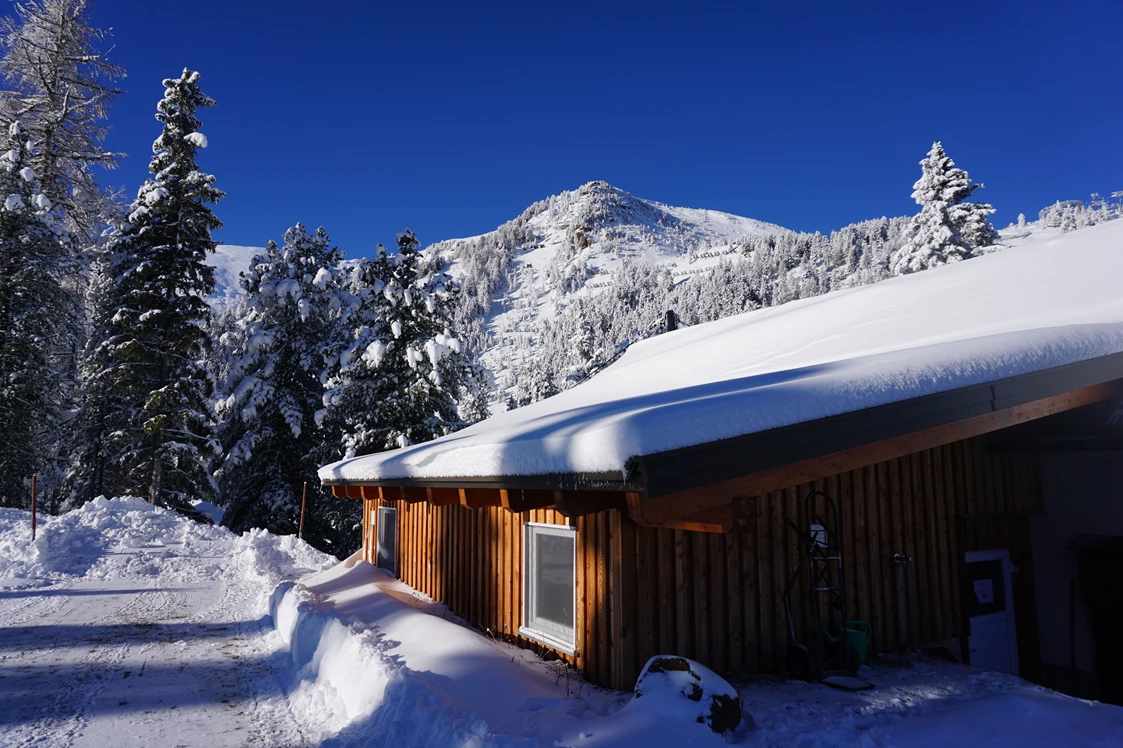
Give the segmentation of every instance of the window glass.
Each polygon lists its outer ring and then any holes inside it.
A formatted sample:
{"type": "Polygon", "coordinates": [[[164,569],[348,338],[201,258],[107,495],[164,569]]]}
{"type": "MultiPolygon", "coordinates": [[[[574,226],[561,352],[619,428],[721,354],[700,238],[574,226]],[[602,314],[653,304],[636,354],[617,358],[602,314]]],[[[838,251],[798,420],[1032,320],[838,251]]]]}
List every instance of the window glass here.
{"type": "Polygon", "coordinates": [[[537,583],[535,617],[545,619],[566,627],[572,627],[574,620],[574,545],[573,538],[542,533],[538,535],[535,544],[535,583],[537,583]]]}
{"type": "Polygon", "coordinates": [[[562,526],[527,524],[525,528],[524,609],[523,633],[564,651],[572,651],[575,644],[575,530],[562,526]]]}
{"type": "Polygon", "coordinates": [[[378,507],[377,536],[377,565],[387,570],[396,575],[396,551],[397,535],[396,508],[390,507],[378,507]]]}

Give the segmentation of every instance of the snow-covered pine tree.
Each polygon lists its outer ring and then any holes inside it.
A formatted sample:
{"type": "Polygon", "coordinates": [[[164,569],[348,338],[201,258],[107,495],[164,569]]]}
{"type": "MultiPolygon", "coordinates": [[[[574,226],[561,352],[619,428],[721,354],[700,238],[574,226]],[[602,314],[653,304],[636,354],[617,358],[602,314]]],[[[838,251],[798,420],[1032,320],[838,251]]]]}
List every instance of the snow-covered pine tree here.
{"type": "Polygon", "coordinates": [[[965,202],[981,184],[972,183],[966,171],[955,166],[954,161],[946,155],[941,143],[937,141],[933,145],[926,158],[921,161],[922,176],[914,185],[913,199],[921,206],[921,212],[914,217],[906,235],[906,241],[894,255],[891,268],[895,274],[909,273],[973,257],[975,248],[992,243],[997,235],[988,218],[995,210],[987,204],[965,202]]]}
{"type": "Polygon", "coordinates": [[[25,506],[28,498],[24,487],[32,475],[47,468],[58,440],[65,388],[61,380],[60,359],[67,354],[77,337],[79,326],[78,307],[63,282],[72,272],[67,233],[55,229],[49,198],[40,192],[34,169],[30,164],[34,148],[27,132],[17,123],[10,124],[6,133],[5,153],[0,156],[0,348],[0,471],[0,506],[25,506]]]}
{"type": "Polygon", "coordinates": [[[94,243],[114,204],[103,192],[91,167],[115,168],[120,154],[105,150],[107,109],[119,92],[113,84],[125,76],[122,68],[110,62],[101,46],[108,32],[91,25],[88,0],[24,0],[15,4],[13,14],[0,17],[0,73],[6,84],[0,94],[0,117],[6,125],[18,120],[31,134],[40,149],[30,160],[39,177],[43,193],[65,212],[65,226],[80,238],[78,250],[94,243]]]}
{"type": "Polygon", "coordinates": [[[438,267],[439,259],[422,258],[416,236],[408,230],[398,236],[396,254],[388,254],[380,244],[376,256],[360,264],[351,287],[359,306],[349,318],[351,334],[339,345],[324,401],[341,434],[344,455],[361,455],[427,441],[466,425],[458,410],[458,401],[469,399],[471,388],[478,385],[479,372],[470,364],[451,328],[452,307],[458,288],[438,267]]]}
{"type": "Polygon", "coordinates": [[[222,226],[209,207],[223,197],[212,176],[198,170],[195,151],[207,145],[196,110],[215,104],[198,86],[199,74],[185,69],[179,78],[164,80],[165,93],[156,110],[163,132],[154,143],[150,171],[154,175],[141,186],[127,220],[121,221],[100,257],[94,305],[94,329],[81,367],[86,395],[78,435],[73,490],[79,501],[101,493],[142,495],[162,505],[191,514],[190,498],[210,497],[214,490],[208,466],[219,445],[214,437],[213,380],[202,362],[209,345],[205,324],[211,313],[205,298],[214,288],[214,270],[203,262],[216,246],[210,231],[222,226]]]}
{"type": "MultiPolygon", "coordinates": [[[[315,517],[324,500],[316,473],[323,452],[325,432],[316,422],[316,413],[322,408],[324,352],[337,324],[339,304],[337,269],[341,256],[322,227],[310,235],[301,223],[285,232],[283,248],[271,242],[240,280],[244,295],[235,313],[230,376],[225,388],[227,396],[218,411],[222,417],[221,438],[226,456],[216,475],[225,512],[224,523],[239,532],[257,526],[282,534],[296,533],[303,483],[308,482],[315,517]]],[[[311,522],[304,537],[320,547],[325,546],[311,522]]],[[[326,550],[337,551],[328,543],[326,550]]]]}

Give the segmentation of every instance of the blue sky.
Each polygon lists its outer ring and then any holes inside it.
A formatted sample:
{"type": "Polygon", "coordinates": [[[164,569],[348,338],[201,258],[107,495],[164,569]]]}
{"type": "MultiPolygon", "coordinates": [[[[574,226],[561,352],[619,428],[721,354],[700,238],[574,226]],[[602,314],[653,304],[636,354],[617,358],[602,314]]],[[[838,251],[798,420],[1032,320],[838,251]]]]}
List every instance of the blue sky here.
{"type": "Polygon", "coordinates": [[[161,80],[188,66],[201,71],[203,88],[220,104],[202,115],[211,146],[200,159],[229,195],[216,210],[226,226],[217,236],[226,243],[261,244],[295,222],[324,226],[349,256],[361,255],[409,225],[423,242],[486,232],[540,198],[601,178],[637,195],[672,204],[724,210],[804,230],[829,230],[859,219],[916,212],[909,195],[921,160],[934,138],[987,189],[976,194],[997,206],[1000,226],[1055,201],[1123,189],[1123,57],[1118,53],[1123,6],[1118,0],[1087,0],[1065,6],[1045,2],[725,3],[422,3],[199,0],[170,9],[138,0],[98,0],[94,20],[114,29],[115,59],[127,69],[126,92],[113,109],[111,146],[131,155],[106,181],[124,186],[131,197],[146,174],[161,80]]]}

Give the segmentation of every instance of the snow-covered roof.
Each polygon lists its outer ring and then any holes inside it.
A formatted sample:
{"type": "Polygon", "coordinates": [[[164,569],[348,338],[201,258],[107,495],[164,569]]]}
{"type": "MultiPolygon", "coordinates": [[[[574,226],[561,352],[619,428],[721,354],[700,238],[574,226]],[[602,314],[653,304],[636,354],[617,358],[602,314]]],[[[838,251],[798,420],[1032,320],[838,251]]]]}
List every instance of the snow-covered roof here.
{"type": "Polygon", "coordinates": [[[953,265],[678,330],[633,345],[620,360],[590,380],[556,396],[494,417],[436,441],[333,463],[318,472],[327,483],[574,474],[622,474],[629,459],[750,434],[972,386],[1123,352],[1123,219],[1067,234],[1033,238],[1015,247],[953,265]]]}

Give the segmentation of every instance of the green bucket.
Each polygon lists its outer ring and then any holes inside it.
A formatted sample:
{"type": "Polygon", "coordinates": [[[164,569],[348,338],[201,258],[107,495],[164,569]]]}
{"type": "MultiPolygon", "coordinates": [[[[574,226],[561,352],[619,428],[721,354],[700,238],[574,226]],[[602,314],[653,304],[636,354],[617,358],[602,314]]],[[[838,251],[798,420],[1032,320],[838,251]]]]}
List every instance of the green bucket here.
{"type": "MultiPolygon", "coordinates": [[[[872,625],[862,620],[847,620],[846,629],[848,641],[854,648],[858,656],[858,665],[864,665],[866,661],[868,646],[872,636],[872,625]]],[[[823,627],[823,633],[827,640],[833,644],[839,640],[823,627]]]]}

